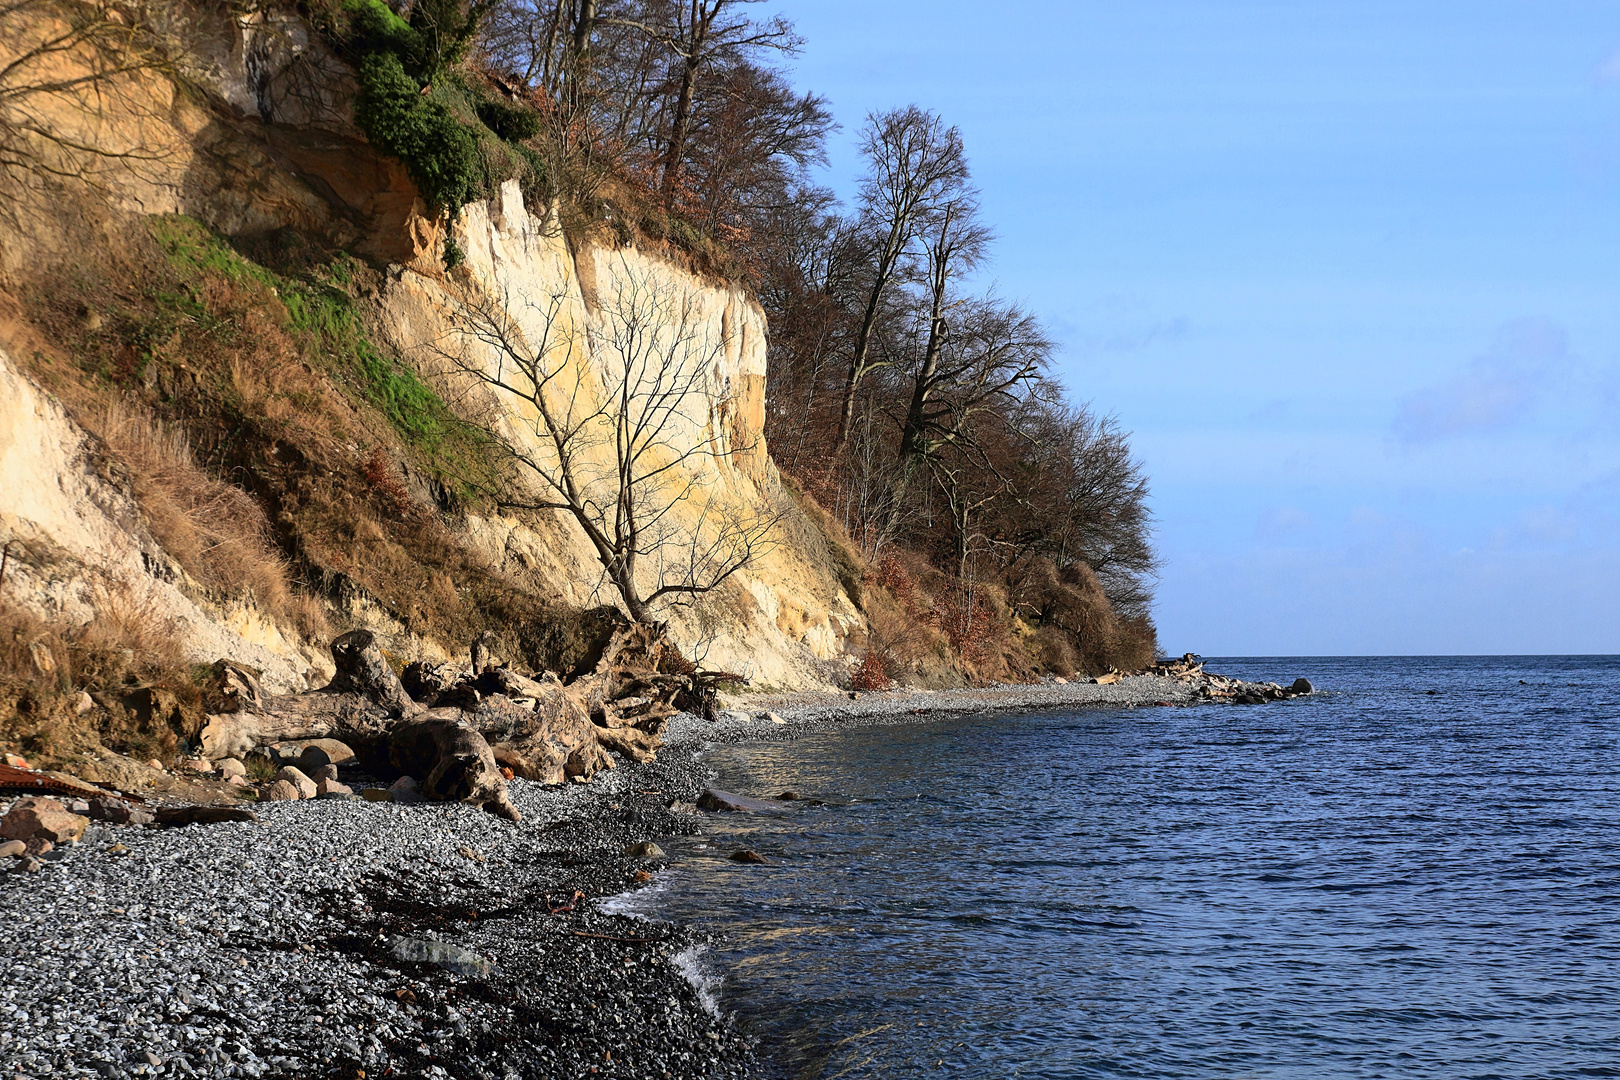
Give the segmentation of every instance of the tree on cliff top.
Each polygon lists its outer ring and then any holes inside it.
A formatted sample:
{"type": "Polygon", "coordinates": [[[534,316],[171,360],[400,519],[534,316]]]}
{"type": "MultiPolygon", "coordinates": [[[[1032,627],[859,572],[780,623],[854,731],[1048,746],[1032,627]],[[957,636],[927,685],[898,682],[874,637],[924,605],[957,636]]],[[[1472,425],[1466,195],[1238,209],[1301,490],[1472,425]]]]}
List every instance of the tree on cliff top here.
{"type": "Polygon", "coordinates": [[[653,623],[659,605],[684,603],[716,589],[772,547],[780,512],[738,510],[703,482],[703,461],[732,462],[755,448],[731,442],[720,411],[712,407],[709,374],[723,361],[728,341],[699,311],[693,295],[638,271],[622,255],[592,327],[583,333],[574,326],[567,295],[559,291],[540,300],[470,290],[449,338],[431,345],[448,373],[492,395],[498,411],[469,402],[464,414],[486,416],[477,426],[502,450],[532,496],[499,495],[503,509],[563,511],[581,528],[628,614],[638,623],[653,623]]]}

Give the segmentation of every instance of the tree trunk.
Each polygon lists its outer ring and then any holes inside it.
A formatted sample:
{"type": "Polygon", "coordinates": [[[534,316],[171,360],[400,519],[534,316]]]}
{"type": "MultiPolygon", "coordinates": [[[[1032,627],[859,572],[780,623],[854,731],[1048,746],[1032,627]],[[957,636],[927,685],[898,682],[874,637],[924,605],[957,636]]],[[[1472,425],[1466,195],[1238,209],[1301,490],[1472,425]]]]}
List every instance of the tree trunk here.
{"type": "Polygon", "coordinates": [[[844,454],[851,432],[859,383],[864,378],[866,361],[870,348],[871,337],[876,324],[882,296],[899,260],[900,254],[907,242],[906,230],[910,221],[895,221],[890,223],[890,231],[876,270],[868,300],[857,335],[844,388],[838,431],[832,455],[836,459],[844,454]]]}
{"type": "Polygon", "coordinates": [[[716,0],[712,11],[707,8],[702,0],[693,0],[691,7],[691,38],[688,49],[683,57],[682,79],[661,178],[661,192],[668,207],[681,173],[695,85],[698,69],[705,59],[704,48],[708,31],[726,0],[716,0]]]}
{"type": "Polygon", "coordinates": [[[697,71],[697,63],[693,56],[688,56],[683,65],[681,87],[678,96],[668,145],[662,171],[661,190],[666,206],[670,205],[681,170],[693,93],[697,71]]]}

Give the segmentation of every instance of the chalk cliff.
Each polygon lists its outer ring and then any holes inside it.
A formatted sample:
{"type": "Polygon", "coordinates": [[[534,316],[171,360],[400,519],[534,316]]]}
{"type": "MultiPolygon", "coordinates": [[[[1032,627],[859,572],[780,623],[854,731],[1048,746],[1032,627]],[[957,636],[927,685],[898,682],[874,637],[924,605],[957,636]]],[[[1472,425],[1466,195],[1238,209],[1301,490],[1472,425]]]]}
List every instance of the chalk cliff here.
{"type": "MultiPolygon", "coordinates": [[[[0,238],[0,540],[14,541],[4,596],[50,621],[82,623],[110,605],[135,603],[170,627],[195,662],[227,657],[258,668],[277,691],[320,683],[331,671],[321,643],[250,602],[192,580],[156,539],[113,455],[46,390],[28,358],[73,351],[14,302],[41,266],[70,266],[154,214],[188,214],[228,241],[293,232],[360,259],[377,282],[352,298],[372,340],[465,415],[544,466],[556,458],[517,399],[494,390],[476,373],[496,371],[503,357],[466,328],[494,310],[532,342],[561,341],[553,393],[576,403],[602,402],[614,386],[615,325],[624,323],[629,296],[656,296],[666,321],[645,329],[684,382],[655,456],[665,467],[650,490],[671,504],[659,524],[663,554],[643,559],[641,582],[649,594],[671,571],[676,552],[712,545],[721,522],[772,523],[749,564],[712,592],[660,610],[684,651],[706,664],[778,688],[826,685],[846,664],[846,640],[863,619],[840,583],[836,546],[782,482],[765,448],[763,414],[768,326],[761,310],[742,287],[699,275],[664,253],[563,233],[552,207],[527,203],[515,182],[447,217],[429,213],[399,163],[376,152],[349,121],[350,74],[306,23],[289,13],[233,15],[223,6],[174,4],[164,28],[187,58],[179,81],[155,70],[118,76],[92,116],[72,102],[40,101],[40,116],[65,134],[136,154],[136,161],[94,160],[85,184],[54,184],[27,195],[0,238]],[[465,259],[447,270],[447,240],[465,259]]],[[[537,486],[517,471],[509,497],[433,508],[464,556],[573,608],[621,604],[583,530],[566,512],[512,508],[535,501],[537,486]]],[[[468,643],[413,626],[350,582],[321,596],[334,631],[364,625],[402,660],[462,655],[468,643]]],[[[592,499],[612,503],[610,463],[598,444],[584,452],[592,499]]],[[[53,29],[37,10],[12,29],[0,50],[21,50],[53,29]]],[[[51,61],[73,69],[72,53],[51,61]]]]}

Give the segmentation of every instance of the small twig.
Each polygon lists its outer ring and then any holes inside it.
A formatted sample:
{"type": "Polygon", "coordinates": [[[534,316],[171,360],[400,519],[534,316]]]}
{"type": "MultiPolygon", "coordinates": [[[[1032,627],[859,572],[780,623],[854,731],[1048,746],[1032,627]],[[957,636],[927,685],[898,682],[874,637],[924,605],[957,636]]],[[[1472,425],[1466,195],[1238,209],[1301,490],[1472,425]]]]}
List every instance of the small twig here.
{"type": "Polygon", "coordinates": [[[561,906],[557,907],[551,907],[549,899],[549,894],[545,894],[544,898],[549,912],[552,914],[559,914],[575,910],[578,901],[584,898],[585,894],[581,891],[576,890],[572,897],[561,906]]]}

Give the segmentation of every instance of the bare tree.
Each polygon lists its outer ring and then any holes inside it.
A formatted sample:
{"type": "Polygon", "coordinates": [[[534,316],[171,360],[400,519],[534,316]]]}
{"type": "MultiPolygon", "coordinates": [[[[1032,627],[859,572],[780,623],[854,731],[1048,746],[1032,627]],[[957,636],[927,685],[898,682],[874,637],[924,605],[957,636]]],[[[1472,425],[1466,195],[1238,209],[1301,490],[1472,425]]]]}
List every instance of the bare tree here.
{"type": "Polygon", "coordinates": [[[938,203],[959,191],[969,177],[959,130],[946,126],[936,114],[913,107],[869,116],[862,147],[870,168],[860,191],[860,215],[875,237],[873,266],[863,311],[856,332],[845,382],[834,454],[841,454],[848,440],[860,383],[876,367],[888,362],[872,359],[872,341],[886,294],[910,251],[921,218],[938,203]]]}
{"type": "Polygon", "coordinates": [[[155,35],[124,6],[100,0],[0,0],[0,174],[13,183],[72,180],[100,187],[107,167],[132,169],[164,159],[165,149],[148,143],[141,127],[160,120],[141,92],[140,79],[170,71],[170,59],[155,35]]]}
{"type": "Polygon", "coordinates": [[[699,311],[691,294],[638,273],[623,256],[593,325],[582,334],[573,323],[576,312],[561,291],[540,301],[473,292],[450,338],[435,343],[434,350],[450,369],[491,392],[502,409],[478,424],[527,480],[532,497],[500,495],[502,505],[514,509],[564,511],[580,527],[632,620],[650,624],[658,604],[687,601],[714,590],[773,547],[779,510],[740,511],[727,505],[704,479],[706,457],[714,466],[754,450],[705,433],[710,398],[709,373],[723,358],[727,341],[699,311]]]}

